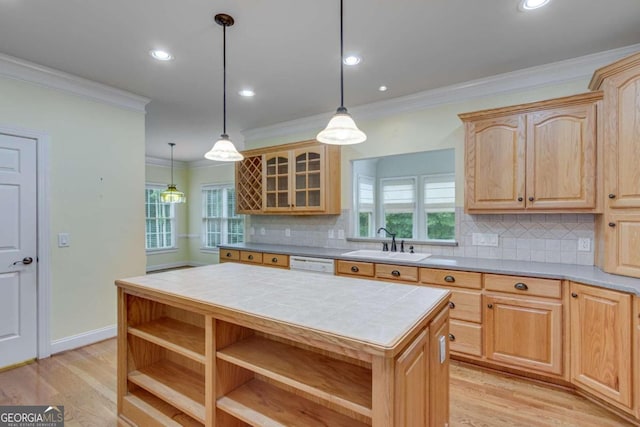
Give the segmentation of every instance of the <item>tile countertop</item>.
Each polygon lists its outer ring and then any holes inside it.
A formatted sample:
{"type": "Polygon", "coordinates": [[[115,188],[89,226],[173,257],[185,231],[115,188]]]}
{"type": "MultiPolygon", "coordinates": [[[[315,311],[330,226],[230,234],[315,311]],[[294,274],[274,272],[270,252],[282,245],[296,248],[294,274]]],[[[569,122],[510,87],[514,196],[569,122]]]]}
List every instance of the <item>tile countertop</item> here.
{"type": "Polygon", "coordinates": [[[570,280],[581,283],[635,294],[640,296],[640,279],[606,273],[596,267],[568,264],[520,261],[474,258],[432,256],[418,262],[394,260],[390,261],[382,261],[378,259],[355,258],[341,255],[356,249],[339,249],[308,247],[291,245],[259,244],[245,243],[247,244],[221,245],[220,249],[232,249],[249,250],[281,254],[371,262],[455,270],[547,278],[570,280]]]}
{"type": "Polygon", "coordinates": [[[234,263],[226,263],[189,269],[177,270],[118,280],[117,285],[140,291],[147,291],[193,301],[211,307],[238,311],[254,316],[340,336],[386,349],[394,348],[407,334],[449,296],[450,292],[443,289],[387,283],[382,286],[380,281],[348,278],[317,273],[277,269],[234,263]]]}

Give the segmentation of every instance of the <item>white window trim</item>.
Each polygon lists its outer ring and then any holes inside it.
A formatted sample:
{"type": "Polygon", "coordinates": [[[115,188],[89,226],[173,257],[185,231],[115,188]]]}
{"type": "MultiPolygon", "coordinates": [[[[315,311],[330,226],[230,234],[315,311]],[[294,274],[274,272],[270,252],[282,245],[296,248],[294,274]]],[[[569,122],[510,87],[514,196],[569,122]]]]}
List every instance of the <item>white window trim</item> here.
{"type": "MultiPolygon", "coordinates": [[[[179,249],[177,241],[178,241],[177,236],[178,232],[177,227],[177,209],[175,209],[175,205],[172,205],[173,214],[172,219],[173,224],[172,243],[171,247],[159,248],[146,248],[146,222],[145,225],[145,251],[147,255],[151,255],[165,253],[173,253],[178,251],[179,249]]],[[[145,182],[145,191],[149,188],[156,190],[163,190],[167,187],[166,184],[150,182],[145,182]]],[[[146,221],[146,215],[145,217],[145,223],[146,221]]],[[[146,199],[145,202],[146,205],[146,199]]]]}
{"type": "Polygon", "coordinates": [[[374,237],[377,223],[376,201],[378,196],[377,191],[376,185],[376,181],[375,177],[363,174],[358,174],[354,183],[354,187],[353,191],[354,197],[355,216],[354,221],[354,230],[356,230],[355,234],[359,234],[359,215],[360,211],[359,192],[359,186],[360,182],[365,180],[370,182],[373,187],[373,196],[374,198],[372,211],[371,230],[370,229],[371,235],[370,237],[374,237]]]}
{"type": "MultiPolygon", "coordinates": [[[[203,194],[204,190],[235,188],[235,184],[232,182],[228,182],[224,183],[214,183],[202,184],[200,189],[201,211],[201,229],[200,248],[200,252],[207,253],[219,253],[219,247],[213,247],[205,246],[206,235],[205,222],[205,213],[206,207],[203,198],[203,194]]],[[[226,236],[226,230],[225,227],[229,226],[227,221],[231,217],[221,216],[222,223],[221,236],[226,236]]],[[[243,232],[244,240],[246,243],[246,216],[241,214],[235,214],[242,218],[243,226],[243,232]]],[[[224,206],[222,212],[226,213],[224,206]]],[[[225,204],[227,198],[223,198],[225,204]]],[[[228,243],[221,242],[221,244],[226,244],[228,243]]]]}

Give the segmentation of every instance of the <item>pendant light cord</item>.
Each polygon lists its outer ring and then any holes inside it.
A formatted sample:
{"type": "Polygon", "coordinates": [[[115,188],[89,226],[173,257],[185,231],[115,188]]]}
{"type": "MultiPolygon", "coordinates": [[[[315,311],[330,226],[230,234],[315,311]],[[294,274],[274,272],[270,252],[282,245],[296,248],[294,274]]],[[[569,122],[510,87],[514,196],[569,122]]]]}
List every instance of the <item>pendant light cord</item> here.
{"type": "Polygon", "coordinates": [[[226,135],[226,29],[227,25],[223,25],[223,134],[226,135]]]}
{"type": "Polygon", "coordinates": [[[340,76],[341,84],[340,88],[341,96],[340,108],[344,108],[344,65],[343,60],[344,56],[343,49],[343,0],[340,0],[340,59],[341,71],[340,76]]]}
{"type": "Polygon", "coordinates": [[[169,143],[169,144],[171,147],[171,184],[173,187],[174,183],[173,164],[173,159],[174,161],[173,155],[175,143],[169,143]]]}

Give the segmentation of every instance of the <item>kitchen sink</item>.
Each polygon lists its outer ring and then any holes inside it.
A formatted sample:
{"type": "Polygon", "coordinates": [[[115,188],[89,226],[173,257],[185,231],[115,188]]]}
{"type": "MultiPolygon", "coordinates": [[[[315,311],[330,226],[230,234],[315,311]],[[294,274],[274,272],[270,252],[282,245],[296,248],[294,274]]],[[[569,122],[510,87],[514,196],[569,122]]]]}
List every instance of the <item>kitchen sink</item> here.
{"type": "Polygon", "coordinates": [[[341,254],[344,256],[359,258],[366,258],[380,260],[417,261],[422,260],[432,255],[427,253],[417,253],[397,252],[373,250],[358,250],[349,252],[341,254]]]}

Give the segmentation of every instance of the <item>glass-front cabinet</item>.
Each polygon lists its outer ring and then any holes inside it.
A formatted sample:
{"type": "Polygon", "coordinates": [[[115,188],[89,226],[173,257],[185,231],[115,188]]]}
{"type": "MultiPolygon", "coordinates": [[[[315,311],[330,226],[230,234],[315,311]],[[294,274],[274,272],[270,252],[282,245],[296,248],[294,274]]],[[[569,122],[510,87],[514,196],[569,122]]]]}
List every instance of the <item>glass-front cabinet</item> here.
{"type": "Polygon", "coordinates": [[[321,196],[323,191],[323,169],[322,164],[324,160],[324,146],[313,149],[294,150],[295,184],[294,192],[295,194],[295,205],[294,210],[304,210],[309,209],[316,210],[323,209],[323,201],[321,196]]]}
{"type": "Polygon", "coordinates": [[[291,209],[290,192],[290,167],[289,152],[278,152],[264,155],[264,181],[265,195],[264,199],[265,203],[265,210],[274,211],[287,211],[291,209]]]}

